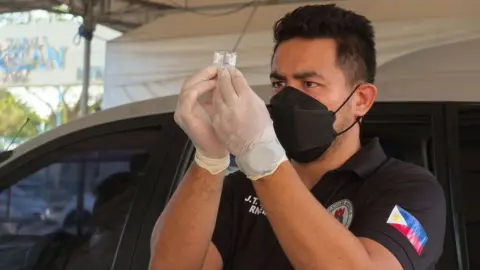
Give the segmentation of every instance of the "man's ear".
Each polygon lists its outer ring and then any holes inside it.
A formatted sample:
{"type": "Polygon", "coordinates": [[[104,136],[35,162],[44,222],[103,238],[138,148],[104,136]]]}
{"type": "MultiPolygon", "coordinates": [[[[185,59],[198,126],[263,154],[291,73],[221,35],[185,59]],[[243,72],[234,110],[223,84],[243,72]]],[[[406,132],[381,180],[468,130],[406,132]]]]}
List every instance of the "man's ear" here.
{"type": "Polygon", "coordinates": [[[355,112],[356,116],[361,117],[365,116],[372,106],[376,98],[377,93],[377,89],[375,85],[370,83],[364,83],[358,87],[356,91],[355,105],[355,112]]]}

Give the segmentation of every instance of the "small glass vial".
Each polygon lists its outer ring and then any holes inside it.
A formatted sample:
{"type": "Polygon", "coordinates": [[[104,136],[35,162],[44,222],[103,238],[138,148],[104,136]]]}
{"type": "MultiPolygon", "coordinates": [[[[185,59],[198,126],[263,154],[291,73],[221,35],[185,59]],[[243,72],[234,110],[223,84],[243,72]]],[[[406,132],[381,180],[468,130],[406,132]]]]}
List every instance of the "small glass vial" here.
{"type": "Polygon", "coordinates": [[[236,60],[237,56],[235,52],[221,51],[215,51],[214,53],[213,64],[219,67],[226,67],[231,66],[235,67],[236,64],[236,60]]]}

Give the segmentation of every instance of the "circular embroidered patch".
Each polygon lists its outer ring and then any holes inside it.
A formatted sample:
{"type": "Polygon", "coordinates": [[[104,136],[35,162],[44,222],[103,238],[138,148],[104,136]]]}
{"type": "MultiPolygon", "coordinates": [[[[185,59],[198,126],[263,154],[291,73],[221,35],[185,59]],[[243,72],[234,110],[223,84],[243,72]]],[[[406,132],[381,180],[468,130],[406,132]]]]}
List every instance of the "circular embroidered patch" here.
{"type": "Polygon", "coordinates": [[[328,211],[333,214],[335,218],[347,228],[349,228],[352,222],[353,218],[353,205],[351,201],[347,199],[343,199],[331,205],[327,208],[328,211]]]}

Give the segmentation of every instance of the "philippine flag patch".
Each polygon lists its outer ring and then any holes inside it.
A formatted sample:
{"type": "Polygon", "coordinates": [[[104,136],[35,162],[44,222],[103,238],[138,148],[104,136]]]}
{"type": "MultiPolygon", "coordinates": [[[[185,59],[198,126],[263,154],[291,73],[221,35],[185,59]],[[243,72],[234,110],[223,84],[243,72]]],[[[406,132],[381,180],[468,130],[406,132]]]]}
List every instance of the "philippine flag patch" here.
{"type": "Polygon", "coordinates": [[[427,235],[423,227],[420,223],[415,217],[405,210],[397,205],[396,204],[391,212],[386,224],[389,224],[395,228],[408,239],[418,254],[420,256],[428,239],[427,235]]]}

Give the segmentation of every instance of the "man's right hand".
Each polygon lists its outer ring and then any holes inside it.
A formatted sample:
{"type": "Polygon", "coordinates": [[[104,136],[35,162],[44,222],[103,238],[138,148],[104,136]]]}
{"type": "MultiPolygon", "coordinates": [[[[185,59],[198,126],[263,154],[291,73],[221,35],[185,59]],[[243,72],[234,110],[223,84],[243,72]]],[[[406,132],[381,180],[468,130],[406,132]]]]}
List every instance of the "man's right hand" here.
{"type": "Polygon", "coordinates": [[[191,139],[197,150],[195,160],[198,165],[213,174],[217,174],[225,170],[229,164],[229,154],[224,145],[218,137],[212,125],[211,116],[214,114],[211,97],[202,102],[199,101],[201,96],[208,93],[216,88],[216,79],[218,67],[210,66],[200,71],[185,81],[179,96],[176,111],[175,109],[174,118],[177,123],[191,139]]]}

